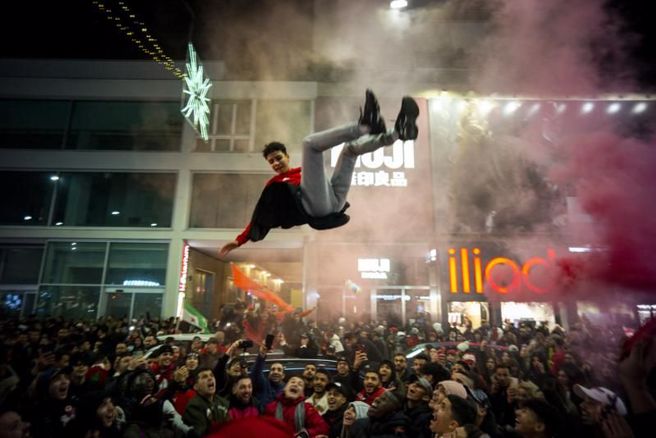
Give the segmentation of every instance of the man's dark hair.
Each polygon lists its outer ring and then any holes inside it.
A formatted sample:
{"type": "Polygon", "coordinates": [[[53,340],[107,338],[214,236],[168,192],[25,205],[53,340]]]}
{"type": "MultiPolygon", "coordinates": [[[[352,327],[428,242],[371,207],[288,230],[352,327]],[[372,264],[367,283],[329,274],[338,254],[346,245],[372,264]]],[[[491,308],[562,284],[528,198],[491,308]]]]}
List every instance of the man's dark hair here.
{"type": "Polygon", "coordinates": [[[285,145],[283,143],[277,142],[274,142],[276,141],[266,144],[262,152],[263,157],[266,159],[268,155],[272,153],[277,151],[281,151],[283,154],[288,155],[285,145]]]}
{"type": "Polygon", "coordinates": [[[365,374],[373,373],[377,375],[380,381],[381,380],[382,382],[382,379],[378,369],[370,368],[366,368],[364,372],[365,377],[367,375],[365,374]]]}
{"type": "Polygon", "coordinates": [[[429,362],[424,364],[420,370],[421,374],[430,375],[432,376],[434,384],[444,380],[450,380],[451,376],[450,372],[443,366],[437,363],[429,362]]]}
{"type": "Polygon", "coordinates": [[[557,410],[550,404],[544,400],[536,398],[532,398],[524,400],[520,403],[520,407],[531,411],[538,417],[539,421],[543,423],[545,427],[546,436],[551,436],[556,433],[559,420],[559,415],[557,410]]]}
{"type": "Polygon", "coordinates": [[[198,380],[199,377],[202,372],[207,371],[211,371],[213,374],[213,369],[209,367],[205,366],[204,367],[200,367],[196,369],[193,375],[193,383],[195,384],[198,380]]]}
{"type": "Polygon", "coordinates": [[[274,365],[276,364],[280,364],[282,367],[284,372],[285,370],[285,365],[281,362],[273,362],[271,363],[269,368],[270,368],[274,365]]]}
{"type": "Polygon", "coordinates": [[[329,382],[331,379],[331,375],[327,369],[323,367],[318,367],[315,373],[315,378],[317,374],[324,374],[328,379],[329,382]]]}
{"type": "Polygon", "coordinates": [[[428,362],[430,361],[430,360],[429,356],[424,353],[421,353],[416,356],[415,356],[414,360],[418,359],[422,359],[428,362]]]}
{"type": "Polygon", "coordinates": [[[503,369],[508,369],[510,372],[511,366],[500,362],[498,363],[497,363],[495,367],[495,372],[498,369],[502,368],[503,369]]]}
{"type": "Polygon", "coordinates": [[[393,357],[401,356],[405,358],[406,356],[402,353],[395,353],[393,357]]]}
{"type": "Polygon", "coordinates": [[[477,411],[473,402],[450,393],[447,397],[451,404],[452,417],[460,426],[464,426],[467,424],[472,424],[476,421],[477,411]]]}

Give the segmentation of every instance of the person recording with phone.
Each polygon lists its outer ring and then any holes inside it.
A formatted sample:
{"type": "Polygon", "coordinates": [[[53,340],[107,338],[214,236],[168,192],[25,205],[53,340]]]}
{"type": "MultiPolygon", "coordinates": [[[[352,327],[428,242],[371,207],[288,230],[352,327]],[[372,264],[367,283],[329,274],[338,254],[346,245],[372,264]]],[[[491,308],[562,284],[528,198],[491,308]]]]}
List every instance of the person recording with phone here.
{"type": "Polygon", "coordinates": [[[241,376],[247,376],[247,365],[245,361],[240,355],[253,345],[252,341],[244,339],[240,339],[232,343],[224,355],[218,360],[216,365],[213,370],[216,380],[217,393],[224,398],[230,395],[233,383],[241,376]]]}
{"type": "Polygon", "coordinates": [[[252,368],[250,374],[253,384],[253,392],[254,396],[262,405],[266,405],[275,399],[282,391],[285,384],[284,380],[285,376],[284,365],[279,362],[275,362],[270,365],[268,376],[264,375],[264,366],[267,354],[273,346],[275,336],[272,334],[267,335],[264,343],[260,345],[258,355],[252,368]]]}

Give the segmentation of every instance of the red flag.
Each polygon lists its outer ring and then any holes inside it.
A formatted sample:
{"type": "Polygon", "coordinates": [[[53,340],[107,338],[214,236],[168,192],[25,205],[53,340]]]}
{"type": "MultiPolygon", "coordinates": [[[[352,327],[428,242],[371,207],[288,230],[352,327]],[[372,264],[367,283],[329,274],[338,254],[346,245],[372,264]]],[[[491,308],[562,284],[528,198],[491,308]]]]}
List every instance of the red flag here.
{"type": "Polygon", "coordinates": [[[238,288],[249,291],[258,298],[271,303],[277,305],[280,311],[287,313],[293,311],[293,307],[282,299],[282,298],[265,287],[261,285],[247,276],[232,262],[231,267],[234,283],[238,288]]]}

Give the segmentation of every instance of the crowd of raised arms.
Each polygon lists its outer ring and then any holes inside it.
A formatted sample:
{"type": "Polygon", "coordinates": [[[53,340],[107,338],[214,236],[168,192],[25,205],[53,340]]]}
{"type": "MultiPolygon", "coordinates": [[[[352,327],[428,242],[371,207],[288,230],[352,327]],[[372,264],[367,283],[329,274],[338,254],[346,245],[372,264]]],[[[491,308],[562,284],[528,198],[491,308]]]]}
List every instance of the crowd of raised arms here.
{"type": "Polygon", "coordinates": [[[624,326],[596,326],[584,319],[568,328],[537,322],[473,328],[469,322],[448,327],[432,322],[427,314],[417,314],[404,325],[392,314],[379,321],[338,319],[322,322],[320,316],[298,309],[282,318],[263,307],[254,309],[238,304],[210,324],[211,334],[183,342],[174,336],[182,326],[176,319],[123,319],[107,317],[91,321],[48,318],[0,319],[0,437],[139,438],[162,437],[415,437],[592,437],[623,438],[656,436],[655,380],[656,347],[652,320],[627,342],[624,326]],[[301,366],[296,370],[289,366],[291,356],[301,366]]]}

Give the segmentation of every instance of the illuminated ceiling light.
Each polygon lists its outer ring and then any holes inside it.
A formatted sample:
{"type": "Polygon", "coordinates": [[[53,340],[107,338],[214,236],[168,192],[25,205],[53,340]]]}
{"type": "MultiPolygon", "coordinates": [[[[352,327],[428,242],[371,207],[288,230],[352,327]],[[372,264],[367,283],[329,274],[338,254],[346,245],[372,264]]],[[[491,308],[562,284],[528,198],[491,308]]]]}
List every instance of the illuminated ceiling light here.
{"type": "Polygon", "coordinates": [[[57,181],[61,178],[60,177],[56,175],[52,175],[51,177],[50,175],[50,180],[53,181],[57,181]]]}
{"type": "Polygon", "coordinates": [[[509,115],[513,113],[518,110],[521,106],[521,103],[516,101],[511,101],[513,102],[508,102],[504,107],[503,111],[505,115],[509,115]]]}
{"type": "Polygon", "coordinates": [[[608,106],[607,111],[608,114],[614,114],[620,111],[621,107],[621,104],[618,102],[614,102],[608,106]]]}
{"type": "Polygon", "coordinates": [[[405,8],[409,5],[408,4],[407,0],[392,0],[390,3],[390,8],[392,9],[396,9],[396,10],[405,8]]]}
{"type": "Polygon", "coordinates": [[[496,105],[495,103],[486,99],[482,100],[478,100],[476,103],[476,106],[478,110],[481,115],[485,116],[491,112],[492,110],[496,105]]]}
{"type": "Polygon", "coordinates": [[[27,221],[31,220],[32,218],[32,216],[26,215],[25,217],[24,215],[24,220],[27,221]]]}
{"type": "Polygon", "coordinates": [[[78,244],[76,242],[72,242],[71,245],[71,246],[75,246],[78,244]]]}
{"type": "Polygon", "coordinates": [[[581,108],[581,113],[586,114],[587,114],[593,111],[594,107],[594,103],[590,102],[587,102],[583,104],[581,108]]]}
{"type": "Polygon", "coordinates": [[[637,114],[642,113],[646,110],[648,106],[646,102],[640,102],[635,105],[632,111],[633,114],[637,114]]]}
{"type": "Polygon", "coordinates": [[[592,250],[588,247],[569,247],[568,250],[573,253],[586,253],[591,251],[592,250]]]}
{"type": "Polygon", "coordinates": [[[528,111],[527,116],[532,116],[537,113],[540,110],[541,104],[536,102],[530,107],[528,111]]]}
{"type": "Polygon", "coordinates": [[[55,226],[59,226],[63,225],[63,222],[57,222],[56,221],[55,226]]]}
{"type": "Polygon", "coordinates": [[[557,114],[561,114],[564,113],[567,108],[567,105],[564,103],[557,105],[556,110],[557,114]]]}
{"type": "Polygon", "coordinates": [[[120,215],[120,211],[115,211],[117,210],[113,211],[112,210],[111,215],[116,215],[114,216],[119,215],[120,215]]]}
{"type": "Polygon", "coordinates": [[[277,278],[272,280],[275,284],[279,285],[285,282],[284,281],[284,280],[277,278]]]}
{"type": "Polygon", "coordinates": [[[159,225],[156,223],[151,223],[150,226],[152,227],[156,227],[159,225]]]}
{"type": "Polygon", "coordinates": [[[76,249],[77,251],[77,247],[72,247],[71,250],[75,251],[76,249]]]}

